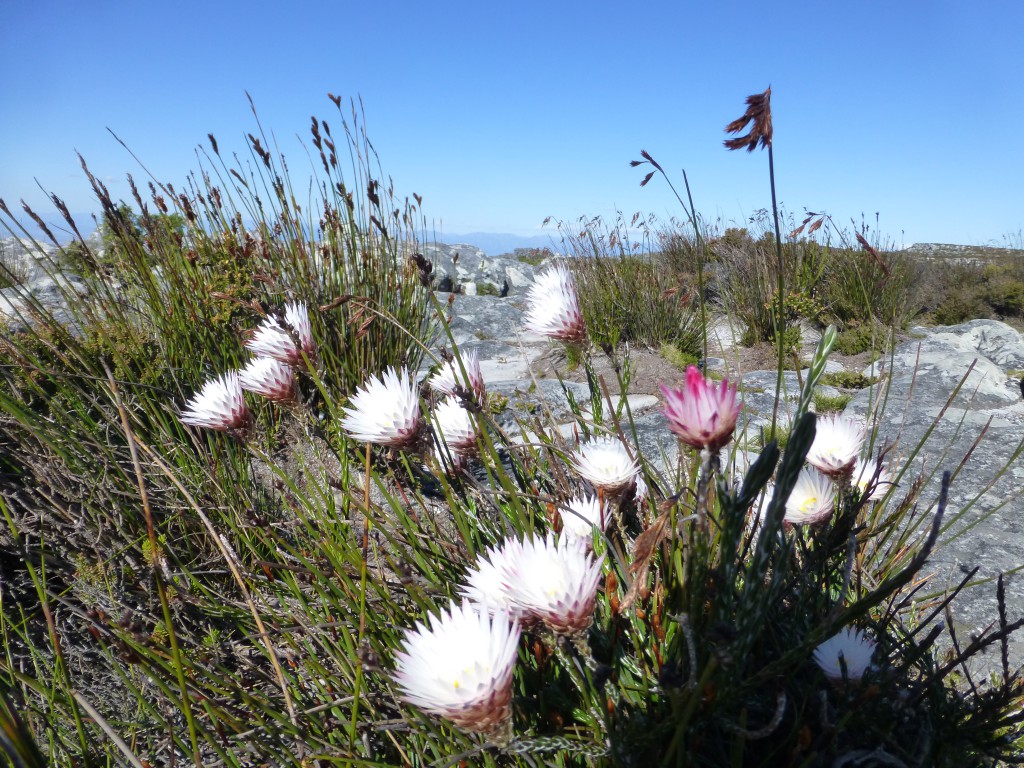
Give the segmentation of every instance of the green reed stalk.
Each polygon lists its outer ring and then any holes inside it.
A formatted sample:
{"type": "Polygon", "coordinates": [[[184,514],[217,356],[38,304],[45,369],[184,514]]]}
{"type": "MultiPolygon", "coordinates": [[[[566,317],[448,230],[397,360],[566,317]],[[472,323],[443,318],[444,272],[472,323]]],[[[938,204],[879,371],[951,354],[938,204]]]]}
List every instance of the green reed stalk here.
{"type": "Polygon", "coordinates": [[[769,140],[768,147],[769,173],[777,258],[777,308],[774,320],[777,346],[777,374],[776,391],[773,409],[771,427],[771,434],[774,439],[776,428],[778,410],[783,383],[785,344],[784,334],[785,328],[785,302],[784,295],[785,283],[781,234],[780,230],[776,192],[773,152],[773,145],[769,140]]]}

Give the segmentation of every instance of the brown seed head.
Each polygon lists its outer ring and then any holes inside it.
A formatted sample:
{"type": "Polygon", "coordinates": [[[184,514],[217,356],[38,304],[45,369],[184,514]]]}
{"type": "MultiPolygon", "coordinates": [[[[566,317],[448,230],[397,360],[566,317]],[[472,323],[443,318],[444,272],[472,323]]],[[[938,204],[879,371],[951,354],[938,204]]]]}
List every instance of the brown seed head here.
{"type": "Polygon", "coordinates": [[[752,122],[753,124],[748,133],[737,138],[724,140],[724,144],[727,149],[732,150],[745,149],[752,152],[760,142],[761,148],[771,148],[773,131],[770,105],[771,87],[762,93],[748,96],[746,100],[747,108],[744,115],[728,124],[724,130],[729,134],[739,134],[752,122]]]}

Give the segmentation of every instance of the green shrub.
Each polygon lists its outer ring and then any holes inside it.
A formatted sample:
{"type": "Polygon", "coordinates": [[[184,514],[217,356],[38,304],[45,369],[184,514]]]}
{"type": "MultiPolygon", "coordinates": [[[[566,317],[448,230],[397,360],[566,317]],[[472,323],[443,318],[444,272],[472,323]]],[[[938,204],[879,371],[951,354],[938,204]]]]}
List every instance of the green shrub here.
{"type": "Polygon", "coordinates": [[[496,286],[489,282],[482,281],[476,283],[476,296],[497,296],[501,293],[496,286]]]}
{"type": "Polygon", "coordinates": [[[946,325],[957,324],[971,319],[995,317],[1007,319],[1024,317],[1024,260],[1018,257],[1000,256],[987,262],[969,261],[954,262],[938,265],[931,272],[931,279],[927,287],[931,304],[931,320],[938,324],[946,325]]]}
{"type": "Polygon", "coordinates": [[[954,325],[973,319],[990,317],[990,307],[984,300],[977,285],[963,285],[961,286],[948,286],[940,303],[932,312],[932,320],[939,325],[954,325]]]}
{"type": "Polygon", "coordinates": [[[924,309],[924,301],[921,286],[922,266],[903,253],[895,251],[878,251],[878,261],[866,251],[849,248],[833,249],[822,284],[821,302],[827,307],[830,318],[842,326],[877,323],[902,329],[924,309]]]}
{"type": "Polygon", "coordinates": [[[827,373],[822,376],[821,383],[825,385],[846,389],[863,389],[878,383],[878,377],[869,377],[859,372],[847,371],[836,371],[838,372],[827,373]]]}
{"type": "Polygon", "coordinates": [[[553,254],[549,248],[519,248],[515,249],[514,254],[515,258],[519,261],[534,266],[538,266],[553,257],[553,254]]]}
{"type": "Polygon", "coordinates": [[[838,333],[835,349],[841,354],[848,355],[854,355],[871,350],[877,350],[883,348],[888,338],[888,333],[884,327],[870,324],[864,325],[853,325],[838,333]]]}

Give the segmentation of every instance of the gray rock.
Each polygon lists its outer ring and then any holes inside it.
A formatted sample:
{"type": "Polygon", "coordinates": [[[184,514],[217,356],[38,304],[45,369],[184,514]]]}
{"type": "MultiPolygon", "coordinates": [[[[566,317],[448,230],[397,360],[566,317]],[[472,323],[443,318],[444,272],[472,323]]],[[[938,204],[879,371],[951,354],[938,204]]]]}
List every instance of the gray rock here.
{"type": "MultiPolygon", "coordinates": [[[[466,295],[456,296],[451,308],[452,320],[450,324],[451,330],[457,344],[467,344],[471,349],[474,342],[489,341],[499,341],[509,344],[518,345],[520,338],[526,336],[523,326],[524,306],[521,301],[511,297],[503,299],[493,296],[481,296],[466,295]]],[[[539,338],[531,335],[532,340],[539,338]]]]}
{"type": "MultiPolygon", "coordinates": [[[[936,504],[942,470],[955,471],[944,524],[948,525],[930,562],[935,574],[934,591],[940,591],[977,565],[979,578],[993,578],[1024,563],[1024,504],[1020,492],[1024,476],[1024,465],[1017,456],[1024,436],[1024,404],[1017,382],[1007,378],[1006,370],[1019,367],[1024,353],[1024,341],[1018,332],[998,321],[976,320],[957,326],[918,330],[928,335],[898,346],[887,380],[888,407],[878,419],[876,447],[895,442],[891,457],[907,467],[899,486],[905,491],[920,473],[927,478],[918,504],[924,507],[936,504]],[[965,383],[952,401],[951,393],[970,370],[965,383]]],[[[991,583],[974,589],[956,604],[955,618],[961,629],[974,629],[994,620],[995,586],[991,583]]],[[[1007,579],[1007,598],[1012,620],[1024,613],[1024,579],[1013,575],[1007,579]]],[[[847,411],[866,416],[874,407],[865,389],[852,400],[847,411]]],[[[1012,653],[1018,663],[1024,656],[1024,642],[1017,640],[1012,653]]]]}

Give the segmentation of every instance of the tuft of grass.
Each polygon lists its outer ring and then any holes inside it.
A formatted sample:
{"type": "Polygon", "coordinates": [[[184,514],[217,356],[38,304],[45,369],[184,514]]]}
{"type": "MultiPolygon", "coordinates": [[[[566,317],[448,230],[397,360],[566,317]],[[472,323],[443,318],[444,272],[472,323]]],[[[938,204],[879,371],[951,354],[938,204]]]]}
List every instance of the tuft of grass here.
{"type": "Polygon", "coordinates": [[[697,354],[687,353],[682,351],[673,344],[667,342],[662,344],[658,351],[661,357],[681,371],[685,371],[689,365],[696,365],[699,361],[697,354]]]}
{"type": "Polygon", "coordinates": [[[829,396],[816,391],[813,397],[814,411],[819,414],[833,413],[842,412],[852,399],[852,395],[845,393],[841,393],[834,396],[829,396]]]}
{"type": "Polygon", "coordinates": [[[554,256],[550,249],[546,248],[515,248],[514,255],[518,261],[534,266],[539,266],[549,260],[554,256]]]}
{"type": "Polygon", "coordinates": [[[0,239],[0,289],[12,287],[24,283],[25,275],[9,252],[6,244],[0,239]]]}
{"type": "Polygon", "coordinates": [[[498,288],[494,284],[484,281],[476,282],[476,296],[498,296],[500,292],[498,288]]]}
{"type": "Polygon", "coordinates": [[[662,344],[672,344],[684,354],[699,355],[701,350],[702,329],[691,285],[685,278],[666,269],[659,256],[652,251],[654,236],[647,222],[640,237],[634,238],[621,213],[613,225],[608,225],[600,218],[581,218],[575,227],[559,221],[558,226],[579,291],[581,307],[591,340],[599,346],[615,347],[621,342],[643,345],[651,349],[659,349],[662,344]]]}
{"type": "Polygon", "coordinates": [[[835,351],[845,355],[854,355],[869,351],[882,349],[887,341],[887,331],[884,327],[877,325],[852,325],[839,332],[835,351]]]}
{"type": "Polygon", "coordinates": [[[873,376],[869,377],[859,372],[847,371],[838,371],[824,374],[821,380],[821,384],[846,389],[863,389],[873,385],[879,381],[878,377],[873,376]]]}

